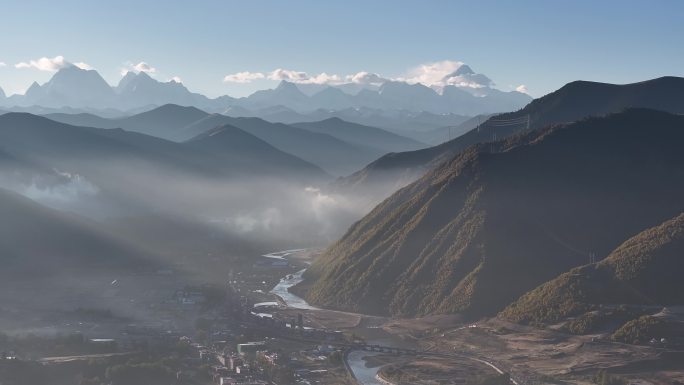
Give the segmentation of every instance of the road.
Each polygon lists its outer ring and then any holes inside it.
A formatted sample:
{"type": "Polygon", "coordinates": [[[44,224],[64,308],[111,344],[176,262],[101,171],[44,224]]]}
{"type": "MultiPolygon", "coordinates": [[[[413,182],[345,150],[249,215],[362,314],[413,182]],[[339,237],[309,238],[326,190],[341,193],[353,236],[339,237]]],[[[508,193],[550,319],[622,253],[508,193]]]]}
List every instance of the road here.
{"type": "MultiPolygon", "coordinates": [[[[387,353],[391,354],[427,357],[434,357],[469,360],[481,363],[488,366],[498,373],[504,375],[505,371],[492,362],[475,356],[459,353],[451,353],[422,350],[404,349],[388,346],[369,344],[356,344],[344,342],[306,338],[301,337],[289,334],[278,333],[276,329],[264,329],[264,332],[275,333],[280,338],[299,342],[315,344],[315,345],[324,344],[336,346],[344,348],[345,352],[345,365],[351,377],[355,377],[353,371],[349,366],[346,357],[351,351],[365,351],[387,353]]],[[[511,376],[510,380],[512,384],[517,385],[521,384],[511,376]]]]}
{"type": "Polygon", "coordinates": [[[112,357],[123,356],[138,354],[140,352],[121,352],[119,353],[91,354],[89,355],[65,356],[49,357],[42,358],[36,361],[44,363],[63,363],[75,361],[95,359],[112,357]]]}
{"type": "MultiPolygon", "coordinates": [[[[361,350],[387,352],[407,355],[443,357],[472,360],[487,365],[499,374],[505,374],[503,370],[491,362],[477,357],[462,354],[450,353],[442,353],[427,351],[421,351],[405,349],[400,349],[388,346],[372,345],[362,345],[343,343],[325,340],[297,339],[297,336],[287,335],[288,336],[281,335],[280,338],[283,338],[318,344],[326,344],[340,346],[345,348],[345,365],[351,377],[356,380],[354,373],[349,364],[346,358],[349,353],[354,350],[361,350]]],[[[302,302],[310,307],[304,300],[288,292],[289,285],[279,285],[291,298],[296,298],[298,303],[302,302]]],[[[284,257],[291,254],[293,250],[278,252],[268,254],[269,256],[284,257]]],[[[515,385],[520,385],[519,382],[511,377],[510,382],[515,385]]],[[[451,332],[463,329],[474,327],[474,325],[467,325],[451,332]]],[[[287,306],[288,302],[281,296],[279,296],[287,306]]],[[[297,284],[296,280],[292,280],[291,284],[297,284]]],[[[300,278],[304,270],[298,273],[300,278]]]]}

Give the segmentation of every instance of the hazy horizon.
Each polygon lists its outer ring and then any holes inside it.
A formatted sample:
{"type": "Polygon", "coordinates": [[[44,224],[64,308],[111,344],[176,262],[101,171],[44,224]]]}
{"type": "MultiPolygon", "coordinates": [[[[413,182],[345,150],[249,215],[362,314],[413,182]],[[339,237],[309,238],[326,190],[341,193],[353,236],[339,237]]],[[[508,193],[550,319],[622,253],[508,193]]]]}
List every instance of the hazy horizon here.
{"type": "Polygon", "coordinates": [[[61,62],[57,58],[97,69],[110,84],[117,84],[124,70],[145,70],[160,81],[179,79],[192,90],[213,97],[223,95],[246,96],[259,89],[272,88],[282,78],[310,82],[336,81],[365,71],[389,79],[433,76],[435,63],[465,62],[478,72],[492,79],[498,88],[507,91],[523,86],[533,97],[539,97],[572,80],[588,80],[625,83],[666,75],[683,75],[684,54],[675,48],[683,28],[677,18],[682,12],[681,2],[667,2],[671,11],[665,12],[646,1],[612,2],[575,2],[565,5],[534,2],[523,7],[513,4],[459,2],[433,3],[390,2],[327,4],[306,1],[284,4],[252,2],[215,2],[155,5],[136,2],[118,2],[116,6],[75,0],[68,2],[14,3],[5,5],[5,15],[31,12],[31,28],[25,28],[22,18],[4,18],[0,45],[13,48],[0,55],[0,85],[7,94],[23,93],[33,81],[45,82],[61,62]]]}
{"type": "Polygon", "coordinates": [[[427,1],[201,0],[194,2],[41,0],[4,3],[0,20],[0,274],[0,385],[657,385],[684,385],[684,66],[682,1],[427,1]]]}

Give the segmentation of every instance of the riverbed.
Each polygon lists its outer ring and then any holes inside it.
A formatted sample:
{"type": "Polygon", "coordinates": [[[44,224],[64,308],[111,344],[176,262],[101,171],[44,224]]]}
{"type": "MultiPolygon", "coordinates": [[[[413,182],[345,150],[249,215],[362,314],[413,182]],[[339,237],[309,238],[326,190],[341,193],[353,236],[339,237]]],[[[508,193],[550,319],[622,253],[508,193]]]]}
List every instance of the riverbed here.
{"type": "Polygon", "coordinates": [[[358,382],[364,385],[386,385],[388,384],[378,381],[377,374],[382,365],[367,367],[367,362],[363,358],[374,356],[380,354],[376,352],[358,351],[353,351],[348,354],[347,359],[347,363],[352,370],[358,382]]]}
{"type": "MultiPolygon", "coordinates": [[[[282,278],[278,284],[269,293],[278,296],[286,307],[295,309],[312,310],[321,310],[309,304],[302,298],[288,291],[289,288],[299,283],[303,280],[302,275],[306,269],[304,269],[293,274],[289,274],[282,278]]],[[[386,385],[376,378],[377,373],[381,366],[373,367],[366,367],[366,361],[362,358],[379,354],[379,353],[360,351],[353,351],[348,354],[347,362],[352,371],[360,384],[365,385],[386,385]]],[[[385,345],[390,345],[386,339],[382,339],[382,341],[366,340],[370,343],[381,343],[385,345]]],[[[281,255],[288,252],[276,252],[269,255],[281,255]]],[[[368,330],[374,334],[379,331],[378,329],[368,330]]]]}
{"type": "Polygon", "coordinates": [[[279,297],[287,307],[295,309],[318,310],[316,307],[310,305],[303,299],[289,292],[288,289],[293,286],[299,283],[303,280],[302,275],[306,269],[304,269],[293,274],[290,274],[282,278],[278,284],[269,292],[279,297]]]}

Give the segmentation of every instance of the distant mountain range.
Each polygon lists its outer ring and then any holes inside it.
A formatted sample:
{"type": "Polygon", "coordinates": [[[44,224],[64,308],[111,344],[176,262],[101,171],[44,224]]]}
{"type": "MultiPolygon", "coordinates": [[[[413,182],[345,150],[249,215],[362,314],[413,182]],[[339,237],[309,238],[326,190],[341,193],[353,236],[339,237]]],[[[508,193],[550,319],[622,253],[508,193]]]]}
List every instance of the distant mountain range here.
{"type": "MultiPolygon", "coordinates": [[[[171,228],[179,238],[191,229],[230,242],[284,231],[301,212],[318,217],[310,199],[325,200],[317,188],[342,175],[328,188],[349,201],[383,201],[352,226],[309,267],[301,284],[292,289],[314,304],[341,310],[404,317],[457,313],[474,318],[495,315],[512,322],[546,325],[577,317],[579,324],[603,311],[602,304],[665,306],[684,305],[682,281],[676,274],[682,270],[684,237],[684,78],[666,77],[625,85],[577,81],[530,103],[526,95],[483,88],[442,87],[439,91],[421,85],[390,81],[368,88],[294,85],[283,81],[276,89],[259,91],[246,98],[206,98],[175,82],[160,82],[143,73],[127,75],[113,88],[95,72],[71,66],[58,71],[47,84],[33,84],[24,95],[0,96],[0,152],[0,215],[7,219],[0,230],[0,253],[4,268],[0,274],[50,274],[53,266],[104,272],[135,266],[151,267],[171,228]],[[69,200],[74,200],[94,217],[115,212],[118,217],[108,227],[70,213],[69,200]],[[179,218],[179,223],[168,225],[168,218],[179,218]]],[[[308,240],[323,221],[306,222],[282,238],[303,232],[308,240]]]]}
{"type": "Polygon", "coordinates": [[[41,85],[35,82],[27,90],[24,95],[14,95],[0,99],[0,105],[11,107],[19,107],[38,106],[50,108],[66,108],[101,110],[113,109],[124,111],[139,108],[151,108],[162,104],[173,103],[198,106],[209,109],[220,109],[229,104],[233,99],[229,97],[210,99],[202,95],[191,92],[180,83],[174,81],[162,82],[153,79],[147,74],[143,72],[138,73],[128,72],[120,81],[116,87],[112,87],[94,70],[86,70],[72,65],[61,69],[47,82],[41,85]]]}
{"type": "Polygon", "coordinates": [[[466,87],[446,86],[439,92],[421,84],[387,81],[375,90],[366,88],[354,94],[344,92],[348,87],[328,86],[311,95],[305,94],[296,84],[283,81],[274,89],[258,91],[247,97],[237,99],[227,96],[211,99],[203,95],[191,92],[182,84],[174,81],[160,82],[143,72],[138,73],[128,72],[115,87],[110,86],[95,70],[87,70],[71,65],[57,71],[49,81],[41,85],[34,82],[23,95],[6,96],[0,93],[0,105],[10,107],[24,107],[39,106],[45,108],[68,108],[89,110],[110,109],[125,111],[154,107],[166,104],[192,106],[211,112],[233,111],[233,116],[249,116],[258,111],[275,107],[283,107],[298,113],[310,113],[320,109],[331,111],[367,108],[385,110],[404,110],[414,112],[427,112],[435,114],[454,114],[471,115],[515,110],[527,104],[531,99],[528,95],[514,91],[504,92],[488,87],[474,91],[466,87]]]}
{"type": "Polygon", "coordinates": [[[354,123],[381,128],[425,143],[436,141],[440,143],[446,140],[446,136],[440,137],[431,133],[431,131],[451,126],[458,126],[471,118],[467,116],[454,114],[436,114],[428,112],[414,112],[406,110],[386,110],[367,108],[350,108],[339,110],[332,110],[320,109],[304,114],[282,106],[276,106],[252,111],[238,107],[232,107],[223,112],[227,115],[239,117],[258,117],[271,122],[279,122],[287,124],[319,121],[332,118],[337,118],[354,123]]]}
{"type": "MultiPolygon", "coordinates": [[[[336,118],[349,122],[371,127],[377,127],[423,143],[438,144],[448,140],[449,128],[452,128],[452,138],[461,134],[465,128],[486,120],[487,115],[470,118],[466,116],[454,114],[434,114],[425,112],[415,113],[408,111],[389,111],[373,109],[348,109],[336,111],[326,110],[319,110],[306,114],[300,114],[290,109],[280,106],[252,112],[248,110],[239,108],[229,108],[221,114],[232,117],[257,117],[272,123],[282,123],[286,124],[316,122],[336,118]]],[[[116,119],[135,115],[155,108],[143,109],[139,112],[134,112],[127,114],[114,110],[90,110],[84,111],[79,109],[63,108],[57,108],[31,107],[14,107],[4,111],[25,112],[47,116],[60,121],[68,121],[76,124],[98,126],[96,127],[111,125],[116,123],[106,123],[101,118],[116,119]]]]}
{"type": "Polygon", "coordinates": [[[119,128],[175,141],[185,141],[220,126],[229,125],[239,128],[261,139],[274,147],[317,165],[333,175],[347,175],[357,170],[366,164],[388,152],[404,151],[426,147],[423,143],[404,137],[382,129],[344,122],[338,119],[329,119],[324,121],[289,125],[268,122],[258,118],[236,118],[218,114],[211,114],[193,107],[184,107],[176,105],[166,105],[125,118],[107,119],[90,114],[46,114],[45,117],[72,125],[103,128],[119,128]]]}
{"type": "Polygon", "coordinates": [[[120,109],[129,110],[146,106],[158,106],[171,103],[181,105],[202,107],[210,109],[232,102],[234,99],[228,96],[223,96],[216,99],[210,99],[205,96],[195,93],[190,92],[183,84],[172,80],[167,82],[160,82],[152,78],[144,72],[137,73],[128,72],[120,81],[114,90],[118,96],[120,109]]]}
{"type": "Polygon", "coordinates": [[[625,112],[532,131],[490,144],[475,145],[442,163],[415,182],[396,192],[354,225],[306,271],[306,281],[295,289],[314,304],[339,309],[384,315],[407,316],[458,312],[475,317],[496,314],[526,292],[570,269],[587,263],[591,255],[604,257],[631,236],[680,214],[684,209],[684,157],[680,144],[684,139],[684,117],[652,110],[634,109],[625,112]]]}
{"type": "MultiPolygon", "coordinates": [[[[432,168],[458,154],[469,146],[480,143],[486,143],[502,139],[528,129],[536,129],[549,125],[575,121],[590,116],[600,116],[630,108],[650,108],[680,114],[684,112],[684,78],[674,77],[663,77],[638,83],[619,85],[582,81],[571,82],[554,92],[533,101],[519,111],[495,115],[455,139],[436,146],[414,151],[388,154],[376,160],[361,170],[336,182],[336,188],[341,191],[367,197],[375,197],[376,201],[385,197],[392,192],[416,179],[432,168]]],[[[475,122],[475,118],[470,121],[471,127],[475,122]]]]}
{"type": "Polygon", "coordinates": [[[309,122],[292,124],[292,126],[302,128],[314,132],[331,135],[339,139],[352,144],[363,147],[370,147],[379,149],[385,152],[393,152],[413,150],[419,148],[425,147],[425,144],[419,142],[387,131],[379,128],[359,124],[345,121],[336,117],[335,117],[316,122],[309,122]]]}
{"type": "Polygon", "coordinates": [[[531,99],[528,95],[514,91],[504,92],[491,88],[477,96],[470,91],[457,86],[446,86],[440,92],[419,83],[409,84],[404,82],[388,81],[380,86],[377,91],[365,89],[354,95],[348,94],[337,88],[330,86],[310,96],[306,95],[294,83],[282,82],[276,89],[259,91],[247,97],[236,100],[232,105],[253,111],[274,106],[282,106],[297,112],[309,113],[318,109],[338,111],[353,108],[366,108],[384,110],[403,110],[415,112],[428,112],[436,114],[454,114],[469,115],[516,110],[528,103],[531,99]]]}

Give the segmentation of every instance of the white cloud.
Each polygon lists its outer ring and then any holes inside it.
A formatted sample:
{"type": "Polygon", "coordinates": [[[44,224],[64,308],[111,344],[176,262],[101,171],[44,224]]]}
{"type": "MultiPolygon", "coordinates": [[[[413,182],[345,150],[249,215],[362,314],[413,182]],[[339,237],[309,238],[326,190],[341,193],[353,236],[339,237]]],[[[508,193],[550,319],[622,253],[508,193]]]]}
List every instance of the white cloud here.
{"type": "Polygon", "coordinates": [[[364,71],[354,74],[346,76],[345,80],[352,83],[363,84],[368,84],[379,85],[389,80],[375,73],[371,73],[364,71]]]}
{"type": "Polygon", "coordinates": [[[130,62],[125,63],[125,67],[120,70],[121,76],[125,76],[128,72],[132,72],[137,73],[144,72],[150,74],[155,74],[158,70],[147,63],[148,62],[141,61],[140,63],[134,64],[130,62]]]}
{"type": "Polygon", "coordinates": [[[156,73],[157,69],[151,66],[147,63],[141,61],[132,67],[135,72],[137,72],[156,73]]]}
{"type": "Polygon", "coordinates": [[[308,80],[309,78],[308,74],[305,72],[291,70],[281,69],[277,69],[268,74],[267,78],[270,80],[274,80],[281,81],[283,80],[298,83],[302,83],[308,80]]]}
{"type": "Polygon", "coordinates": [[[4,62],[0,62],[0,67],[5,67],[6,65],[6,63],[4,62]]]}
{"type": "Polygon", "coordinates": [[[344,76],[324,72],[312,75],[306,72],[279,68],[267,73],[245,71],[224,76],[224,82],[241,83],[249,83],[258,79],[266,79],[276,81],[286,81],[301,84],[338,85],[346,83],[352,83],[366,85],[379,85],[391,80],[402,81],[410,83],[421,83],[428,86],[439,86],[452,85],[463,87],[479,88],[492,86],[493,82],[483,74],[476,74],[461,61],[442,61],[421,65],[411,70],[403,76],[391,79],[384,77],[379,74],[364,71],[344,76]]]}
{"type": "Polygon", "coordinates": [[[317,75],[312,76],[304,83],[319,84],[339,84],[343,82],[342,78],[338,75],[334,74],[328,74],[324,72],[317,75]]]}
{"type": "Polygon", "coordinates": [[[449,76],[444,79],[444,85],[452,85],[460,87],[478,88],[489,87],[495,86],[494,85],[493,81],[483,74],[465,74],[461,75],[449,76]]]}
{"type": "Polygon", "coordinates": [[[31,60],[28,62],[22,62],[15,64],[15,68],[22,69],[34,68],[43,71],[47,71],[54,72],[71,65],[63,56],[60,55],[53,58],[42,57],[42,58],[35,60],[31,60]]]}
{"type": "Polygon", "coordinates": [[[276,69],[268,74],[267,78],[270,80],[276,80],[281,81],[283,80],[295,83],[304,84],[340,84],[344,82],[341,76],[334,74],[328,74],[324,72],[316,75],[310,75],[306,72],[282,69],[276,69]]]}
{"type": "Polygon", "coordinates": [[[441,86],[452,85],[460,87],[479,88],[490,87],[495,84],[485,75],[476,73],[461,61],[455,61],[445,60],[443,61],[423,64],[410,70],[407,74],[394,80],[405,81],[409,83],[420,83],[429,86],[441,86]]]}
{"type": "Polygon", "coordinates": [[[226,75],[222,81],[229,83],[249,83],[255,80],[260,79],[265,79],[265,74],[258,72],[253,72],[243,71],[245,72],[240,72],[232,74],[226,75]]]}
{"type": "Polygon", "coordinates": [[[229,83],[249,83],[255,80],[266,79],[276,81],[285,81],[302,84],[340,84],[344,82],[344,78],[335,74],[328,74],[324,72],[316,75],[309,75],[308,73],[301,71],[289,70],[280,68],[267,73],[245,71],[227,75],[224,77],[223,81],[229,83]]]}
{"type": "Polygon", "coordinates": [[[408,71],[406,75],[394,80],[402,80],[411,83],[421,83],[427,85],[434,85],[442,82],[445,77],[459,69],[465,63],[458,61],[453,61],[445,60],[445,61],[423,64],[408,71]]]}
{"type": "Polygon", "coordinates": [[[179,84],[182,83],[182,79],[178,76],[173,76],[170,80],[174,82],[179,83],[179,84]]]}
{"type": "Polygon", "coordinates": [[[527,86],[523,84],[524,85],[520,85],[514,89],[517,91],[523,93],[528,94],[528,90],[527,86]]]}
{"type": "Polygon", "coordinates": [[[286,81],[301,84],[337,85],[348,83],[377,86],[389,81],[400,81],[413,84],[420,83],[438,90],[447,85],[477,89],[495,86],[494,82],[484,74],[476,73],[467,65],[460,61],[444,60],[436,62],[422,64],[408,71],[402,76],[391,78],[385,77],[377,73],[372,73],[364,71],[344,76],[324,72],[317,74],[310,74],[306,72],[279,68],[269,72],[251,72],[247,71],[226,75],[223,81],[228,83],[249,83],[258,79],[266,79],[276,81],[286,81]]]}
{"type": "Polygon", "coordinates": [[[66,172],[55,171],[58,181],[52,184],[42,183],[35,178],[21,193],[29,198],[51,206],[78,201],[86,196],[93,196],[98,194],[99,188],[82,176],[78,174],[66,172]]]}
{"type": "Polygon", "coordinates": [[[312,198],[311,201],[312,207],[316,213],[327,206],[333,206],[337,204],[336,199],[329,195],[323,193],[319,188],[311,187],[306,187],[305,190],[306,193],[311,194],[312,198]]]}
{"type": "Polygon", "coordinates": [[[86,63],[82,62],[77,62],[72,64],[79,68],[85,70],[93,70],[94,68],[90,65],[86,63]]]}

